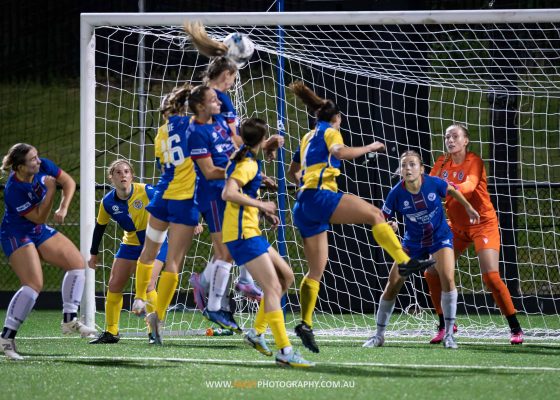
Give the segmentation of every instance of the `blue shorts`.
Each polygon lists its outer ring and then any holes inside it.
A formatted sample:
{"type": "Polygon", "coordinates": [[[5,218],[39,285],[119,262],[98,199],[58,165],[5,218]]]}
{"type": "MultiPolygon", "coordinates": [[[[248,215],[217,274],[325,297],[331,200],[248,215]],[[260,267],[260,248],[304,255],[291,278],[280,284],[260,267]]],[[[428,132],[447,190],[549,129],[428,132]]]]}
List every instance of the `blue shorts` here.
{"type": "Polygon", "coordinates": [[[343,192],[335,192],[328,190],[316,190],[312,189],[299,192],[297,198],[293,211],[293,221],[295,226],[299,229],[300,233],[303,238],[314,236],[328,230],[331,227],[329,222],[343,195],[343,192]]]}
{"type": "Polygon", "coordinates": [[[189,226],[197,226],[198,224],[199,212],[193,199],[180,200],[162,199],[163,192],[159,191],[156,191],[146,210],[157,219],[167,222],[181,224],[189,226]]]}
{"type": "MultiPolygon", "coordinates": [[[[114,258],[119,258],[129,260],[137,261],[140,256],[143,246],[141,245],[130,245],[121,243],[117,252],[114,258]]],[[[167,240],[165,240],[162,245],[156,259],[165,264],[167,254],[168,244],[167,240]]]]}
{"type": "Polygon", "coordinates": [[[13,252],[22,247],[32,244],[37,248],[47,240],[54,236],[57,232],[55,229],[45,224],[37,225],[33,232],[26,235],[16,236],[6,236],[2,235],[0,239],[3,251],[8,259],[13,252]]]}
{"type": "Polygon", "coordinates": [[[199,205],[199,210],[208,226],[210,233],[222,232],[222,226],[226,204],[225,200],[219,199],[216,200],[213,200],[203,206],[199,205]]]}
{"type": "Polygon", "coordinates": [[[242,265],[268,252],[269,244],[264,236],[256,236],[248,239],[241,239],[225,243],[233,259],[237,265],[242,265]]]}
{"type": "Polygon", "coordinates": [[[429,246],[423,246],[419,243],[411,243],[403,242],[403,249],[411,258],[420,260],[421,259],[427,259],[431,255],[435,253],[441,249],[447,247],[453,249],[453,236],[449,235],[436,239],[433,244],[429,246]]]}

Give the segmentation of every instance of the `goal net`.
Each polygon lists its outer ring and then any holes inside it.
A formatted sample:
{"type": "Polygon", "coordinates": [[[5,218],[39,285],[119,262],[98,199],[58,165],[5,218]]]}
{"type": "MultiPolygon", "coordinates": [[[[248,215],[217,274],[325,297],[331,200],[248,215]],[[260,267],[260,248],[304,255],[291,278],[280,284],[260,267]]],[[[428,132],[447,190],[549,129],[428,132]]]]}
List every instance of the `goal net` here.
{"type": "MultiPolygon", "coordinates": [[[[105,173],[106,166],[117,157],[132,160],[140,181],[155,184],[159,175],[155,168],[153,140],[162,121],[157,109],[163,96],[184,82],[198,83],[209,60],[197,53],[180,27],[185,19],[202,20],[211,36],[218,40],[235,31],[249,34],[257,49],[249,64],[242,69],[230,94],[240,118],[257,117],[267,120],[272,132],[286,135],[284,155],[266,165],[267,173],[282,178],[302,135],[314,124],[304,107],[283,85],[302,79],[320,95],[335,100],[344,116],[341,129],[346,145],[359,146],[377,139],[386,143],[386,153],[344,162],[338,182],[341,191],[355,194],[380,207],[390,188],[397,182],[398,155],[409,148],[419,150],[428,169],[444,151],[443,132],[454,121],[469,126],[471,149],[483,158],[488,176],[488,186],[499,217],[502,242],[499,267],[513,298],[523,328],[528,336],[553,338],[560,333],[560,273],[559,268],[560,226],[556,218],[560,211],[560,18],[557,13],[518,11],[374,13],[196,14],[82,15],[82,105],[81,246],[86,258],[99,201],[110,188],[105,173]]],[[[375,311],[392,263],[372,238],[369,225],[345,225],[329,230],[329,257],[316,309],[314,329],[320,334],[369,335],[375,328],[375,311]]],[[[478,262],[471,247],[457,263],[456,281],[459,293],[458,322],[461,335],[504,337],[508,332],[507,323],[484,286],[478,262]]],[[[199,333],[209,326],[194,309],[190,273],[204,269],[212,250],[207,229],[196,239],[187,255],[176,295],[164,325],[169,331],[199,333]]],[[[300,237],[290,218],[296,192],[288,184],[275,193],[264,192],[264,197],[278,201],[286,222],[281,233],[264,231],[270,243],[283,250],[297,277],[287,297],[286,320],[289,325],[299,320],[299,284],[307,269],[300,237]]],[[[423,277],[414,276],[402,287],[388,335],[429,334],[437,322],[423,277]]],[[[90,322],[96,309],[97,323],[103,325],[103,306],[111,264],[123,233],[113,224],[106,231],[99,256],[103,266],[90,274],[86,308],[90,322]]],[[[237,318],[245,328],[250,326],[256,305],[233,293],[237,318]]],[[[144,334],[145,323],[126,311],[121,316],[121,333],[144,334]]],[[[132,282],[125,298],[125,308],[130,309],[132,282]]]]}

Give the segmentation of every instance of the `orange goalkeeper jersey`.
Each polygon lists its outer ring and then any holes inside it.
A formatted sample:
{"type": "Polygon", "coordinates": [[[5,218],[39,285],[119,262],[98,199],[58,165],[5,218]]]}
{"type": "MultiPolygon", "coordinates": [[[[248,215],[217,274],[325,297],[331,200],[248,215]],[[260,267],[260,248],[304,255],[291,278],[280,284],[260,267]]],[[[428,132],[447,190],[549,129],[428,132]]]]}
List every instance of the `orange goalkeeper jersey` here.
{"type": "MultiPolygon", "coordinates": [[[[451,158],[447,159],[445,155],[438,158],[430,174],[433,176],[438,176],[447,181],[457,185],[460,191],[471,204],[476,209],[480,215],[480,224],[493,220],[497,221],[497,217],[487,189],[487,180],[485,168],[482,159],[476,154],[471,152],[467,152],[465,160],[460,164],[454,164],[451,158]]],[[[471,226],[469,217],[464,208],[460,203],[449,195],[446,196],[446,206],[447,216],[453,226],[466,228],[471,226]]]]}

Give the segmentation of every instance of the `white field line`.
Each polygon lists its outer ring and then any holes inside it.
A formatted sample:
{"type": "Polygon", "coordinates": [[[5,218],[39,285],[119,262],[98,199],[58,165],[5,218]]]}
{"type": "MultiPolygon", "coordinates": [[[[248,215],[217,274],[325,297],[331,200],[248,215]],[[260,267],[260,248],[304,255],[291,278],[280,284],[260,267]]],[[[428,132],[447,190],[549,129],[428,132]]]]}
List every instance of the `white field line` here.
{"type": "MultiPolygon", "coordinates": [[[[527,372],[528,371],[553,372],[560,372],[560,367],[511,366],[501,365],[455,365],[421,364],[401,364],[374,362],[316,362],[316,366],[326,366],[367,367],[390,368],[413,368],[459,370],[497,370],[527,372]]],[[[249,365],[253,364],[260,365],[265,365],[270,364],[274,361],[256,360],[245,360],[190,358],[164,357],[124,357],[120,356],[116,357],[108,356],[36,356],[26,357],[27,361],[52,360],[60,360],[64,361],[73,360],[110,361],[138,361],[143,362],[147,361],[162,362],[204,363],[215,364],[249,365]]]]}
{"type": "MultiPolygon", "coordinates": [[[[232,336],[215,338],[203,336],[167,337],[163,336],[165,341],[180,342],[191,342],[215,340],[222,342],[243,342],[242,336],[232,336]]],[[[459,344],[478,345],[510,345],[508,340],[483,339],[473,340],[463,340],[459,337],[457,337],[459,344]]],[[[326,338],[316,337],[316,341],[320,343],[357,343],[361,344],[368,338],[366,337],[360,339],[352,338],[326,338]]],[[[62,340],[83,339],[78,336],[22,336],[18,336],[17,340],[62,340]]],[[[560,343],[556,340],[547,342],[545,338],[529,338],[525,337],[524,346],[536,345],[540,346],[544,344],[551,347],[560,347],[560,343]]],[[[413,339],[409,340],[395,339],[388,337],[385,344],[428,344],[429,336],[424,340],[413,339]]],[[[147,341],[147,337],[127,336],[123,336],[120,340],[127,341],[147,341]]]]}

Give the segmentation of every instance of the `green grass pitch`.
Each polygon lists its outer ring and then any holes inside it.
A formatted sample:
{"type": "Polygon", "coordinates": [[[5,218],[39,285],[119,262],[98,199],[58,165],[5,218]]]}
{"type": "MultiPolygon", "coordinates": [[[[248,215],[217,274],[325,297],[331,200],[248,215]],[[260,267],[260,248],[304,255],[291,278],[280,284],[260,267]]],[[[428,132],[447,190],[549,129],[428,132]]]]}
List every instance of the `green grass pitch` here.
{"type": "Polygon", "coordinates": [[[291,337],[293,345],[317,365],[310,370],[277,368],[272,358],[265,357],[244,345],[241,336],[217,337],[194,336],[165,338],[163,347],[149,346],[145,337],[125,337],[116,345],[88,345],[88,339],[63,337],[60,332],[60,313],[53,311],[34,311],[20,330],[17,341],[18,349],[27,360],[16,362],[0,359],[0,391],[2,399],[68,398],[113,399],[227,399],[232,398],[255,399],[439,399],[558,399],[558,380],[560,376],[560,344],[553,341],[528,340],[523,346],[510,346],[505,336],[500,340],[475,340],[459,337],[460,348],[454,351],[427,344],[426,337],[405,339],[388,338],[384,348],[366,349],[360,347],[365,337],[318,337],[321,353],[312,354],[303,349],[297,337],[291,337]]]}

